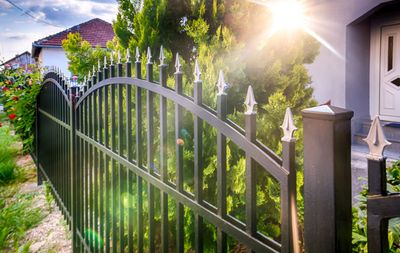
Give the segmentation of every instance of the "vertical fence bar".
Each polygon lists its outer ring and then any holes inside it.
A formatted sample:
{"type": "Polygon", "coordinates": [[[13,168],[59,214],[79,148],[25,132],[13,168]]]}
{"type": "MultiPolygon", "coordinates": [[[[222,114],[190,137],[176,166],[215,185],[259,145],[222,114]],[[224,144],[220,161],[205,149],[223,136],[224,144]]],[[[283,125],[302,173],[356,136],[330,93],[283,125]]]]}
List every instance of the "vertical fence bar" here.
{"type": "MultiPolygon", "coordinates": [[[[88,173],[89,175],[89,194],[90,210],[89,208],[90,216],[90,229],[88,232],[90,247],[91,251],[94,252],[94,236],[92,232],[91,234],[91,231],[95,231],[94,226],[95,226],[94,211],[94,200],[93,196],[94,192],[94,177],[93,173],[94,163],[94,156],[95,148],[90,143],[89,165],[89,169],[88,173]]],[[[94,109],[94,93],[91,93],[89,99],[89,136],[94,139],[94,130],[95,132],[94,125],[95,124],[94,117],[95,112],[94,109]]],[[[92,85],[93,87],[96,83],[96,72],[94,67],[92,75],[92,85]]]]}
{"type": "MultiPolygon", "coordinates": [[[[165,183],[169,182],[168,181],[167,152],[167,106],[167,102],[166,98],[160,95],[160,166],[161,180],[165,183]]],[[[166,253],[168,252],[168,194],[165,192],[161,192],[161,252],[166,253]]],[[[162,47],[160,53],[160,58],[161,62],[159,67],[160,71],[160,83],[163,88],[167,87],[167,66],[164,62],[162,47]]]]}
{"type": "MultiPolygon", "coordinates": [[[[183,147],[178,140],[182,138],[180,131],[182,128],[182,124],[183,110],[181,106],[175,103],[175,129],[176,149],[176,182],[177,190],[182,193],[183,191],[183,147]]],[[[184,253],[184,208],[183,203],[177,202],[176,213],[176,253],[184,253]]],[[[175,87],[176,93],[181,95],[183,91],[182,82],[182,72],[175,72],[175,87]]]]}
{"type": "Polygon", "coordinates": [[[379,117],[375,117],[372,123],[368,136],[363,140],[368,144],[370,152],[367,158],[368,160],[368,187],[367,210],[367,226],[368,252],[389,252],[388,227],[388,222],[393,210],[397,210],[397,215],[400,215],[400,208],[392,205],[397,201],[386,196],[388,195],[387,188],[386,163],[386,158],[383,154],[385,147],[391,144],[387,140],[383,131],[379,117]]]}
{"type": "MultiPolygon", "coordinates": [[[[117,252],[117,209],[117,182],[116,165],[116,161],[112,158],[112,165],[111,172],[112,176],[111,180],[112,184],[111,186],[112,192],[112,252],[115,253],[117,252]]],[[[116,111],[115,107],[116,107],[115,85],[111,85],[110,95],[111,125],[111,148],[113,152],[116,152],[116,122],[115,115],[116,111]]],[[[114,77],[115,75],[115,67],[111,66],[111,76],[114,77]]]]}
{"type": "Polygon", "coordinates": [[[324,252],[328,253],[341,252],[351,252],[352,226],[351,191],[351,119],[354,112],[328,105],[302,110],[304,125],[304,197],[304,219],[305,251],[309,253],[317,253],[324,252]]]}
{"type": "Polygon", "coordinates": [[[283,168],[289,172],[287,183],[287,185],[281,185],[281,231],[282,237],[281,235],[282,252],[291,252],[298,253],[300,252],[298,230],[296,200],[296,183],[295,152],[295,138],[293,138],[293,132],[298,129],[294,125],[292,113],[289,108],[286,111],[285,119],[281,127],[283,129],[284,135],[282,139],[282,144],[283,168]]]}
{"type": "MultiPolygon", "coordinates": [[[[246,231],[250,236],[255,236],[257,232],[256,205],[256,168],[255,163],[251,156],[246,151],[246,214],[246,231]]],[[[245,114],[245,131],[246,137],[249,141],[254,143],[256,140],[256,113],[251,111],[246,113],[245,114]]],[[[247,253],[253,253],[252,248],[247,248],[247,253]]]]}
{"type": "MultiPolygon", "coordinates": [[[[194,120],[194,177],[194,192],[196,201],[201,205],[203,201],[203,120],[195,115],[194,120]]],[[[195,214],[195,251],[198,253],[203,253],[203,217],[198,214],[195,214]]],[[[199,79],[194,82],[194,101],[196,105],[202,106],[202,81],[199,79]]],[[[179,59],[179,56],[176,57],[179,59]]]]}
{"type": "MultiPolygon", "coordinates": [[[[147,134],[147,167],[149,173],[153,173],[155,168],[154,161],[154,99],[154,95],[151,91],[147,90],[147,127],[148,125],[147,134]]],[[[154,211],[154,186],[148,183],[148,202],[149,224],[149,253],[155,253],[155,234],[154,211]]],[[[151,60],[151,56],[150,49],[148,49],[148,61],[146,65],[146,80],[149,82],[153,82],[153,64],[151,60]]]]}
{"type": "MultiPolygon", "coordinates": [[[[124,212],[123,201],[121,196],[125,191],[124,177],[123,168],[122,164],[119,163],[118,168],[118,179],[119,191],[118,198],[119,220],[119,232],[120,252],[123,253],[125,248],[124,231],[124,212]]],[[[118,152],[120,156],[123,156],[123,105],[122,103],[123,99],[123,95],[122,84],[118,84],[118,152]]],[[[117,73],[118,77],[122,77],[123,68],[120,60],[117,65],[117,73]]]]}
{"type": "MultiPolygon", "coordinates": [[[[368,248],[368,252],[373,252],[380,253],[389,252],[388,235],[388,220],[377,213],[374,213],[372,208],[374,199],[374,197],[387,196],[386,183],[386,157],[375,158],[373,157],[368,157],[368,188],[367,211],[367,222],[368,248]]],[[[378,207],[383,209],[386,207],[382,206],[378,207]]]]}
{"type": "MultiPolygon", "coordinates": [[[[106,198],[105,205],[105,232],[104,236],[105,246],[105,252],[108,253],[110,252],[110,227],[111,223],[110,218],[110,185],[109,168],[110,160],[107,154],[104,154],[105,164],[105,200],[106,198]]],[[[109,87],[104,85],[104,135],[105,145],[108,149],[110,147],[109,136],[109,97],[108,93],[109,87]]],[[[112,57],[111,59],[110,74],[105,69],[104,74],[105,74],[104,79],[107,79],[109,74],[110,76],[113,71],[111,69],[113,68],[112,57]]]]}
{"type": "MultiPolygon", "coordinates": [[[[105,171],[104,166],[104,158],[103,153],[99,148],[98,152],[99,164],[98,171],[99,169],[99,193],[98,191],[99,197],[99,251],[102,252],[104,251],[104,247],[103,243],[104,239],[103,237],[104,233],[104,225],[105,221],[104,212],[104,192],[105,188],[104,179],[104,175],[105,171]]],[[[103,112],[103,87],[98,89],[98,142],[104,145],[103,134],[103,126],[104,128],[103,117],[104,113],[103,112]]],[[[107,59],[105,55],[104,62],[103,71],[101,72],[99,67],[99,72],[98,81],[100,82],[106,78],[107,73],[107,59]]]]}
{"type": "MultiPolygon", "coordinates": [[[[128,200],[128,239],[127,243],[128,245],[128,252],[133,252],[133,243],[134,245],[133,236],[134,224],[133,193],[133,173],[131,170],[127,170],[127,174],[128,200]]],[[[126,130],[127,148],[127,159],[131,162],[133,159],[133,153],[131,143],[133,142],[132,133],[132,90],[130,85],[126,85],[126,114],[127,126],[126,130]]],[[[126,77],[132,77],[132,69],[130,57],[129,48],[127,50],[126,75],[126,77]]]]}
{"type": "MultiPolygon", "coordinates": [[[[227,164],[226,155],[226,137],[218,130],[217,137],[217,186],[218,190],[217,197],[218,215],[222,218],[225,218],[226,214],[226,162],[227,164]]],[[[225,93],[217,94],[217,112],[218,118],[224,121],[226,120],[227,112],[227,96],[225,93]]],[[[217,230],[217,253],[223,253],[227,252],[227,237],[225,233],[219,227],[217,230]]]]}
{"type": "MultiPolygon", "coordinates": [[[[142,146],[143,148],[142,137],[142,92],[141,88],[137,86],[136,89],[135,114],[136,118],[136,124],[135,128],[136,134],[136,161],[139,168],[143,168],[143,155],[142,146]]],[[[138,249],[138,253],[143,253],[143,235],[144,231],[143,226],[143,198],[142,189],[143,191],[142,183],[143,179],[139,176],[137,176],[137,225],[138,249]]],[[[138,48],[136,50],[136,55],[135,70],[137,79],[142,79],[141,70],[140,54],[138,48]]]]}
{"type": "MultiPolygon", "coordinates": [[[[99,150],[93,145],[93,156],[94,162],[93,160],[94,165],[92,169],[93,173],[93,193],[94,221],[93,231],[98,235],[99,233],[99,200],[98,196],[99,188],[98,184],[99,178],[98,170],[99,164],[99,156],[98,154],[99,150]]],[[[93,139],[97,142],[99,137],[98,131],[99,127],[98,122],[98,89],[92,93],[93,97],[93,139]]],[[[100,81],[99,78],[101,78],[101,72],[100,59],[99,61],[97,75],[95,72],[95,77],[94,86],[100,81]]],[[[97,237],[93,234],[94,246],[93,252],[98,252],[99,246],[99,241],[97,237]]]]}
{"type": "MultiPolygon", "coordinates": [[[[85,180],[84,178],[85,184],[85,192],[84,196],[85,200],[85,229],[84,233],[86,244],[90,246],[89,241],[89,237],[87,233],[87,229],[90,228],[90,214],[89,207],[90,209],[89,192],[90,188],[89,185],[90,181],[89,180],[89,159],[90,149],[89,144],[86,140],[85,143],[85,155],[84,160],[85,168],[84,166],[85,180]]],[[[84,132],[86,136],[89,136],[90,120],[91,117],[89,116],[90,112],[90,108],[89,110],[90,104],[90,97],[84,101],[85,120],[84,121],[84,132]]],[[[91,86],[90,74],[89,72],[88,78],[88,82],[87,83],[89,89],[91,86]]]]}
{"type": "Polygon", "coordinates": [[[77,232],[77,211],[74,203],[77,198],[77,193],[78,195],[76,184],[78,180],[76,171],[77,173],[76,144],[76,126],[75,103],[75,97],[77,90],[75,87],[71,88],[70,103],[70,127],[71,125],[70,140],[71,143],[70,148],[70,159],[71,169],[70,167],[71,175],[70,187],[71,191],[71,219],[72,229],[71,227],[72,235],[72,248],[74,253],[79,251],[78,245],[77,232]]]}

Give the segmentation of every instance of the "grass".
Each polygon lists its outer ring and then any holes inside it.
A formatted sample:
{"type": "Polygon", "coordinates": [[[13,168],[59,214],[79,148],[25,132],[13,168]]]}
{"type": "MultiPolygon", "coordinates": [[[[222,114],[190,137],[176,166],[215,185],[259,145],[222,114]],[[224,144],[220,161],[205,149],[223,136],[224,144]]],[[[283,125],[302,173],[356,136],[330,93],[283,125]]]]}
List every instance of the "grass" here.
{"type": "Polygon", "coordinates": [[[2,116],[4,119],[4,113],[0,113],[0,121],[3,125],[0,129],[0,252],[29,252],[30,242],[20,245],[20,241],[24,236],[27,230],[37,225],[44,217],[42,211],[38,208],[34,208],[33,203],[36,193],[18,193],[22,183],[30,179],[31,176],[29,172],[25,173],[16,166],[16,159],[21,150],[21,145],[18,145],[16,137],[12,134],[9,126],[2,121],[2,116]]]}
{"type": "Polygon", "coordinates": [[[0,129],[0,185],[6,184],[16,178],[17,174],[17,168],[16,164],[15,159],[18,153],[16,142],[16,137],[12,135],[10,129],[8,125],[3,125],[0,129]]]}

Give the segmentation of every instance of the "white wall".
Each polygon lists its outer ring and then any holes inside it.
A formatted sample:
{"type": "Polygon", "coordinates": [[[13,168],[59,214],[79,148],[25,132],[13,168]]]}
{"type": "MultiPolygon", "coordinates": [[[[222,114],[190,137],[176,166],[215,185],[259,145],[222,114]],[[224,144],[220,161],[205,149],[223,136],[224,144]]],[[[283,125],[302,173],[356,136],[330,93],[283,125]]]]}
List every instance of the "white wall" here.
{"type": "Polygon", "coordinates": [[[311,29],[314,31],[334,48],[338,55],[330,51],[325,46],[321,45],[320,52],[314,63],[308,66],[309,72],[312,78],[314,90],[314,96],[317,101],[321,103],[331,100],[333,106],[346,107],[346,35],[347,27],[350,23],[363,15],[373,8],[384,2],[390,1],[388,0],[314,0],[307,5],[308,10],[307,14],[314,22],[312,22],[311,29]]]}
{"type": "Polygon", "coordinates": [[[48,66],[49,67],[53,66],[57,67],[61,69],[62,73],[64,73],[66,77],[70,77],[72,75],[71,74],[68,70],[68,61],[65,54],[64,50],[61,48],[42,48],[40,53],[39,56],[39,60],[42,66],[44,67],[48,66]]]}

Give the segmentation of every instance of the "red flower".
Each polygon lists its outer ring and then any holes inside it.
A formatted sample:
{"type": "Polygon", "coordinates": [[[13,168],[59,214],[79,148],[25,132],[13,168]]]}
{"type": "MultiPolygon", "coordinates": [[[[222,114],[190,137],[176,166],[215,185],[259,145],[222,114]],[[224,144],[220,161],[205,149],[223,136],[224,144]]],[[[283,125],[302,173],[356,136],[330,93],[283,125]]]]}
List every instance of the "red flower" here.
{"type": "Polygon", "coordinates": [[[12,98],[13,101],[18,101],[19,99],[19,97],[17,96],[15,96],[13,97],[12,98]]]}
{"type": "Polygon", "coordinates": [[[11,90],[7,87],[3,87],[3,91],[6,92],[4,91],[8,91],[11,90]]]}
{"type": "Polygon", "coordinates": [[[16,118],[16,114],[13,113],[9,115],[9,119],[12,120],[14,120],[16,118]]]}
{"type": "Polygon", "coordinates": [[[0,123],[0,127],[2,127],[3,126],[1,122],[0,123]]]}

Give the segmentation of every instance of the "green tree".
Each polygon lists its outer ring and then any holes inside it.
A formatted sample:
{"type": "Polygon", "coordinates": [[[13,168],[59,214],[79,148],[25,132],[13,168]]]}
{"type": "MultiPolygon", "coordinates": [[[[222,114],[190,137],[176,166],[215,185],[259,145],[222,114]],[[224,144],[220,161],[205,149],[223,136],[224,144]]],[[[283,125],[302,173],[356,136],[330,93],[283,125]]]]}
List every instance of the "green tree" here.
{"type": "MultiPolygon", "coordinates": [[[[79,33],[68,33],[67,38],[62,41],[62,46],[66,53],[67,58],[69,62],[68,68],[71,73],[78,76],[81,81],[86,74],[90,71],[92,71],[93,67],[98,65],[99,58],[102,61],[106,55],[109,56],[109,50],[106,50],[98,45],[94,48],[92,46],[89,42],[83,39],[79,33]]],[[[109,41],[106,46],[110,49],[115,49],[113,42],[109,41]]]]}
{"type": "MultiPolygon", "coordinates": [[[[244,122],[244,98],[249,85],[253,86],[258,104],[258,120],[257,137],[267,146],[279,154],[281,153],[281,132],[280,127],[287,107],[291,107],[295,116],[296,125],[300,129],[297,133],[299,154],[302,153],[302,127],[299,112],[303,109],[316,104],[312,97],[313,90],[309,85],[311,80],[304,65],[312,62],[319,51],[317,42],[301,31],[288,33],[284,31],[268,36],[264,36],[271,22],[271,16],[268,10],[247,1],[237,0],[202,0],[198,1],[180,0],[147,0],[141,1],[119,0],[119,12],[113,25],[116,37],[113,47],[134,50],[137,46],[144,56],[148,46],[153,50],[153,59],[157,58],[155,52],[162,44],[166,50],[168,63],[178,51],[182,58],[184,77],[184,93],[192,96],[193,82],[194,58],[200,63],[203,83],[204,103],[212,108],[216,108],[216,85],[219,71],[223,69],[228,84],[229,118],[240,125],[244,122]]],[[[259,217],[259,230],[268,236],[279,240],[280,233],[279,220],[280,216],[279,195],[279,184],[266,173],[258,177],[257,188],[258,210],[262,210],[259,217]]],[[[244,171],[245,158],[243,153],[233,142],[228,142],[228,212],[243,222],[245,206],[244,196],[245,192],[244,171]]],[[[204,146],[208,147],[204,152],[204,189],[205,199],[212,204],[216,204],[216,130],[205,124],[204,146]]],[[[184,116],[184,146],[185,190],[193,192],[193,123],[191,115],[187,113],[184,116]]],[[[77,73],[86,67],[88,72],[97,62],[97,58],[87,51],[93,50],[78,39],[72,41],[69,49],[71,66],[85,66],[77,68],[77,73]]],[[[174,152],[175,143],[173,139],[168,158],[169,167],[173,168],[175,163],[174,152]]],[[[302,158],[298,154],[297,162],[299,166],[298,187],[302,187],[302,158]]],[[[188,232],[193,224],[192,216],[186,211],[185,216],[188,232]]],[[[193,237],[190,233],[185,238],[186,248],[190,248],[190,244],[193,237]]],[[[215,239],[215,229],[208,225],[207,234],[215,239]]],[[[213,240],[205,240],[210,245],[205,245],[206,251],[213,251],[213,240]]],[[[173,76],[169,77],[168,84],[173,87],[173,76]]],[[[169,125],[168,133],[174,133],[173,126],[169,125]]],[[[299,193],[300,213],[302,209],[302,199],[299,193]]],[[[174,178],[174,172],[170,172],[170,177],[174,178]]],[[[159,125],[156,119],[155,126],[159,125]]]]}

